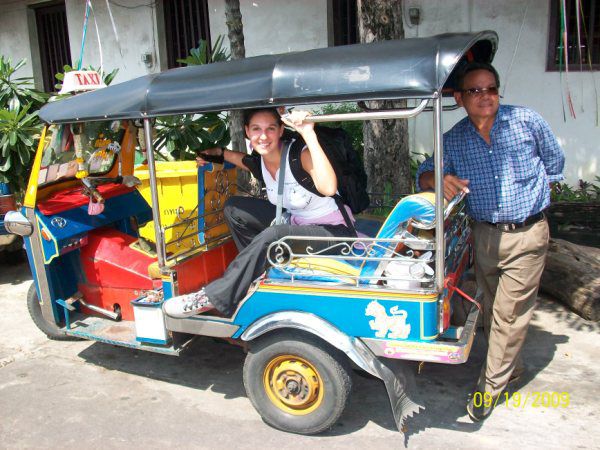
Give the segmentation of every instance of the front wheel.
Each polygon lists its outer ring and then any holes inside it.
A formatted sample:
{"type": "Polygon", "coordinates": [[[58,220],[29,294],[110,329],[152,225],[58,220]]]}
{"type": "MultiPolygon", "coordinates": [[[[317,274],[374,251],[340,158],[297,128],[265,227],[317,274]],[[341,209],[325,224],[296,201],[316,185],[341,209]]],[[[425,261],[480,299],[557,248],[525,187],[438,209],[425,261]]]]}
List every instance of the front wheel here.
{"type": "Polygon", "coordinates": [[[301,333],[291,332],[284,335],[276,334],[264,338],[252,344],[245,361],[243,375],[246,392],[253,405],[267,424],[284,431],[308,435],[319,433],[332,427],[341,415],[346,405],[351,388],[351,379],[347,361],[341,353],[314,337],[301,333]]]}
{"type": "Polygon", "coordinates": [[[37,291],[33,282],[27,294],[27,305],[29,313],[34,323],[49,339],[65,341],[80,340],[79,338],[65,334],[55,323],[50,323],[43,317],[40,303],[39,302],[37,291]]]}

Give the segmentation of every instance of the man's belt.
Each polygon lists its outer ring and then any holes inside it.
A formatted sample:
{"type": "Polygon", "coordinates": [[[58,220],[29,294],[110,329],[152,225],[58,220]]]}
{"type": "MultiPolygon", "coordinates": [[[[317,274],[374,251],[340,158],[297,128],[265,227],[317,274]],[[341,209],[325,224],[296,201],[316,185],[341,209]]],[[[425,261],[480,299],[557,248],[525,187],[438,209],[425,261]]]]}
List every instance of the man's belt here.
{"type": "Polygon", "coordinates": [[[499,223],[483,222],[498,229],[502,231],[512,231],[521,228],[526,227],[541,221],[545,219],[545,215],[543,211],[539,212],[539,213],[532,215],[525,219],[525,221],[518,223],[499,223]]]}

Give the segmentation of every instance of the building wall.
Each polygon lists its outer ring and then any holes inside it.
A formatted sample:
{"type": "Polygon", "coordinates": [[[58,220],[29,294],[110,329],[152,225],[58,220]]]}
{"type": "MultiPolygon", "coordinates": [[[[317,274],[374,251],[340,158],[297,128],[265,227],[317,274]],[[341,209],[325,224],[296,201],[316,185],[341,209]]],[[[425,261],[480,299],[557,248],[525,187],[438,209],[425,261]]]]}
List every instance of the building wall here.
{"type": "MultiPolygon", "coordinates": [[[[328,43],[327,24],[327,0],[311,0],[293,1],[271,0],[240,0],[240,9],[242,16],[245,40],[246,57],[264,54],[273,54],[327,47],[328,43]]],[[[225,21],[224,0],[209,0],[211,34],[214,38],[221,34],[227,36],[227,29],[225,21]]]]}
{"type": "MultiPolygon", "coordinates": [[[[421,37],[447,32],[459,32],[492,29],[499,33],[499,47],[494,63],[500,74],[504,103],[527,106],[541,113],[550,124],[566,152],[565,176],[571,185],[579,179],[592,180],[600,171],[600,128],[595,124],[598,100],[594,85],[600,92],[600,81],[597,74],[569,72],[569,82],[577,119],[570,118],[568,111],[564,120],[561,96],[564,91],[559,72],[545,72],[549,14],[549,0],[505,0],[501,2],[478,0],[405,0],[405,11],[412,6],[421,8],[422,23],[415,27],[405,21],[406,37],[421,37]]],[[[126,8],[110,2],[123,53],[121,57],[106,7],[106,1],[93,1],[102,45],[102,58],[105,70],[120,69],[114,83],[166,69],[163,32],[162,1],[130,0],[118,2],[126,8]],[[144,54],[151,54],[152,64],[147,65],[141,60],[144,54]]],[[[328,46],[327,0],[280,1],[276,0],[240,0],[245,36],[246,56],[302,50],[328,46]]],[[[0,0],[0,54],[11,57],[13,62],[26,57],[29,62],[18,75],[29,76],[38,72],[39,63],[36,59],[37,42],[31,47],[32,14],[27,5],[38,3],[30,0],[0,0]]],[[[66,0],[72,58],[79,59],[85,0],[66,0]]],[[[410,123],[410,147],[418,153],[431,152],[431,115],[425,114],[410,123]]],[[[223,0],[209,0],[211,34],[214,41],[219,34],[227,35],[223,0]]],[[[100,55],[94,22],[90,20],[83,59],[84,65],[100,66],[100,55]]],[[[448,129],[464,115],[463,110],[444,114],[444,129],[448,129]]]]}
{"type": "Polygon", "coordinates": [[[0,9],[2,13],[0,15],[0,55],[12,60],[13,65],[23,58],[27,59],[27,63],[18,73],[19,76],[30,77],[33,75],[32,62],[32,55],[28,30],[28,10],[24,1],[0,1],[0,9]]]}
{"type": "MultiPolygon", "coordinates": [[[[89,18],[83,56],[83,67],[92,66],[98,68],[102,65],[105,71],[119,70],[114,83],[120,82],[140,76],[160,71],[160,66],[157,62],[158,54],[157,47],[156,6],[146,0],[130,0],[125,2],[110,3],[118,38],[118,43],[114,32],[109,13],[105,1],[96,1],[92,3],[94,10],[94,15],[89,18]],[[141,60],[144,54],[149,54],[152,62],[148,66],[141,60]],[[126,8],[118,5],[128,5],[126,8]],[[100,35],[100,46],[98,39],[100,35]],[[96,32],[96,22],[98,27],[96,32]]],[[[72,59],[76,61],[80,59],[81,51],[82,25],[84,21],[85,9],[85,0],[66,0],[66,7],[72,59]]]]}

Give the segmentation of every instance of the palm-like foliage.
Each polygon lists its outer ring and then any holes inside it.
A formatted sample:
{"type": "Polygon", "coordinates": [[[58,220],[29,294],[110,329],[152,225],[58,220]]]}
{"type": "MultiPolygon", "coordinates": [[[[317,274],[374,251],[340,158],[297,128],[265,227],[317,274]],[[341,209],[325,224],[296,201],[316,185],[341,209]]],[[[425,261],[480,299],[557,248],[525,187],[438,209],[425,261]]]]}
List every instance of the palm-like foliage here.
{"type": "MultiPolygon", "coordinates": [[[[155,149],[165,151],[177,160],[194,160],[198,151],[213,147],[225,147],[230,141],[230,137],[226,117],[219,113],[198,114],[159,117],[156,121],[156,138],[154,143],[155,149]]],[[[199,65],[228,60],[230,56],[223,46],[223,36],[219,36],[211,52],[206,41],[200,39],[198,48],[191,49],[187,58],[177,61],[189,65],[199,65]]]]}
{"type": "Polygon", "coordinates": [[[25,65],[26,59],[21,60],[13,67],[10,59],[5,59],[4,56],[0,56],[0,108],[6,108],[10,110],[17,110],[30,103],[34,108],[38,108],[47,100],[47,95],[33,88],[33,81],[31,77],[21,77],[15,78],[14,76],[17,71],[25,65]]]}
{"type": "Polygon", "coordinates": [[[13,66],[11,60],[0,56],[0,182],[9,184],[14,193],[24,189],[32,158],[32,154],[35,150],[35,143],[39,136],[42,126],[36,111],[41,107],[48,98],[47,94],[34,89],[32,77],[15,77],[16,72],[24,66],[26,61],[22,60],[13,66]]]}
{"type": "Polygon", "coordinates": [[[178,59],[177,61],[186,65],[200,65],[229,60],[231,55],[223,45],[224,36],[220,35],[215,42],[212,51],[208,46],[208,42],[200,39],[198,48],[192,48],[189,55],[183,59],[178,59]]]}
{"type": "Polygon", "coordinates": [[[12,110],[8,109],[0,109],[0,182],[9,184],[14,192],[18,192],[26,187],[26,177],[28,173],[35,142],[39,137],[42,126],[38,118],[38,110],[28,113],[32,104],[28,104],[24,107],[12,110]]]}

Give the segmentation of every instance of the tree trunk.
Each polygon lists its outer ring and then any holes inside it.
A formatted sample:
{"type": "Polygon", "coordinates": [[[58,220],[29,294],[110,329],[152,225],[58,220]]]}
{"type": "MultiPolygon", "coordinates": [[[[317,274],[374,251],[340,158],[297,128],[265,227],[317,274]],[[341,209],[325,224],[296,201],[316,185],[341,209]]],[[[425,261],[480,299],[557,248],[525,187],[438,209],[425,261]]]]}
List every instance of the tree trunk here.
{"type": "Polygon", "coordinates": [[[584,319],[595,321],[600,320],[600,249],[578,245],[559,239],[551,239],[547,257],[545,269],[542,275],[540,290],[559,300],[568,306],[584,319]]]}
{"type": "MultiPolygon", "coordinates": [[[[239,0],[225,0],[225,14],[232,59],[241,59],[245,58],[245,50],[243,28],[242,18],[239,0]]],[[[242,151],[246,151],[245,136],[243,118],[243,112],[240,110],[231,110],[229,113],[229,120],[231,141],[233,150],[242,151]]],[[[238,171],[238,184],[247,189],[251,188],[252,182],[248,171],[238,171]]]]}
{"type": "MultiPolygon", "coordinates": [[[[364,161],[368,179],[368,191],[374,193],[390,192],[394,194],[410,193],[412,185],[410,170],[410,156],[408,144],[408,128],[406,119],[367,121],[363,124],[364,141],[364,161]]],[[[404,34],[401,2],[396,0],[357,0],[357,10],[360,40],[365,43],[384,40],[403,39],[404,34]]],[[[404,102],[380,101],[382,102],[368,102],[368,107],[374,109],[380,109],[401,108],[406,106],[404,102]]]]}

